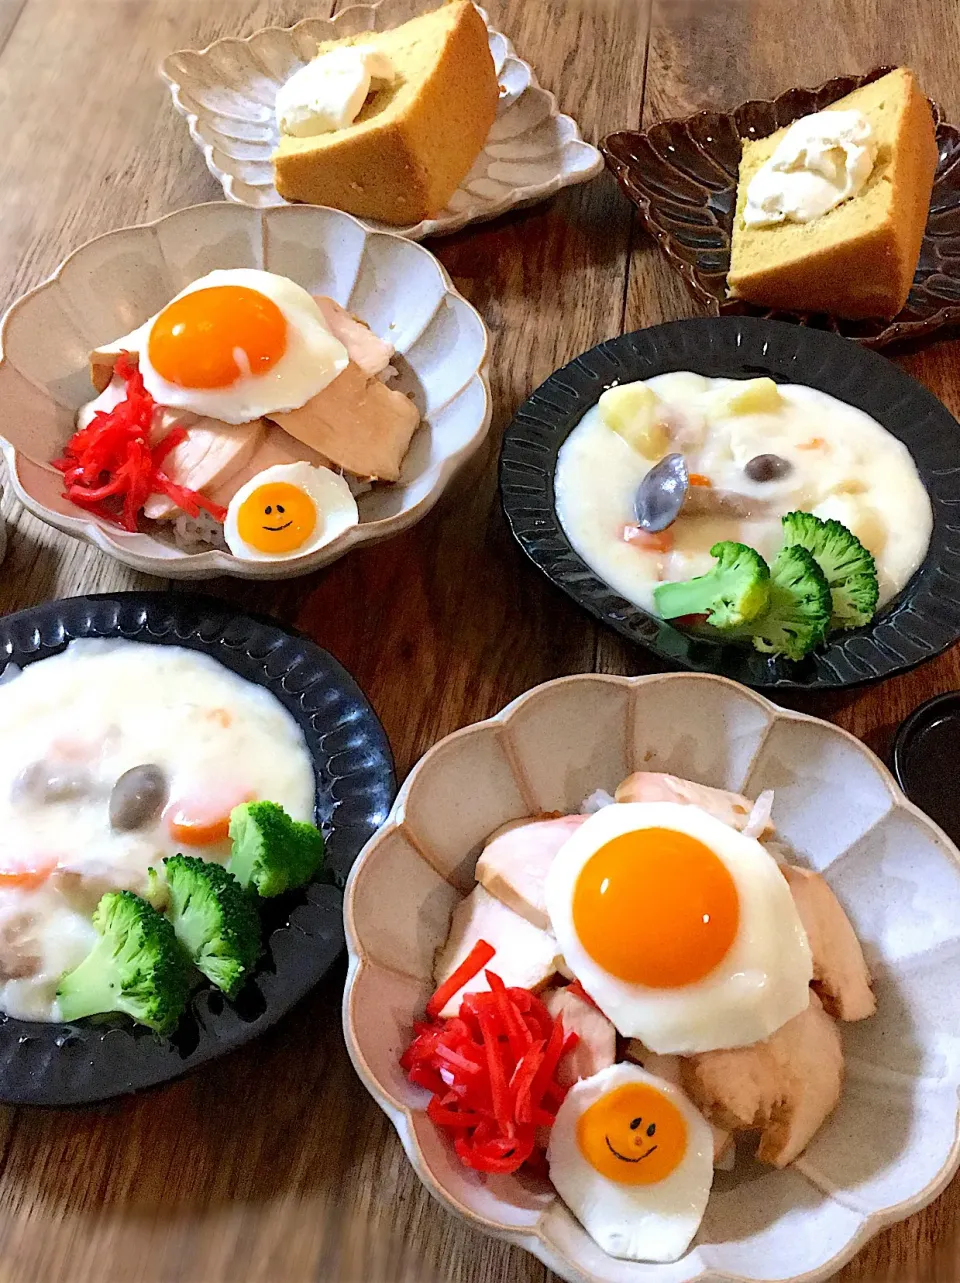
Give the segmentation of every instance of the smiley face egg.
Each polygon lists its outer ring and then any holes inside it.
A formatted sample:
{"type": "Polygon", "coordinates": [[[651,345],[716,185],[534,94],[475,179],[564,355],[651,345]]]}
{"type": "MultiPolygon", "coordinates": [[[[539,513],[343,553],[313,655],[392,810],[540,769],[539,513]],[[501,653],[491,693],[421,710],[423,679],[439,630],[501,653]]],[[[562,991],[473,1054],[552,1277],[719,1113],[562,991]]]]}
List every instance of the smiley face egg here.
{"type": "Polygon", "coordinates": [[[550,1178],[557,1192],[597,1244],[610,1255],[624,1259],[665,1262],[677,1260],[687,1248],[702,1219],[713,1179],[713,1148],[710,1128],[680,1089],[625,1061],[577,1082],[569,1091],[552,1126],[547,1156],[550,1178]]]}
{"type": "Polygon", "coordinates": [[[551,924],[568,966],[621,1035],[640,1039],[649,1050],[662,1054],[686,1054],[747,1045],[763,1040],[808,1007],[812,966],[809,944],[788,886],[775,860],[762,845],[694,806],[665,803],[625,803],[606,807],[586,820],[559,851],[546,878],[545,897],[551,924]]]}
{"type": "Polygon", "coordinates": [[[324,467],[315,467],[305,462],[273,466],[254,476],[237,491],[230,502],[224,524],[224,536],[231,553],[246,560],[282,560],[307,555],[328,544],[360,521],[356,501],[342,476],[324,467]]]}

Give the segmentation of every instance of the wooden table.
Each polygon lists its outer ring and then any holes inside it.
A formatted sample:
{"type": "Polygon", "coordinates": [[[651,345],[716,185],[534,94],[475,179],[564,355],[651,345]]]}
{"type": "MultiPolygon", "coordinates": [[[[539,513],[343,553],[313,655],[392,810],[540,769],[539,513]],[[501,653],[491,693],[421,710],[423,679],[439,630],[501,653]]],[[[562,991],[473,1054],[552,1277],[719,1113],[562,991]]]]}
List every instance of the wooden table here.
{"type": "MultiPolygon", "coordinates": [[[[0,1283],[365,1283],[544,1279],[548,1273],[535,1259],[465,1228],[425,1196],[388,1124],[352,1073],[339,1030],[340,970],[278,1028],[253,1046],[175,1086],[109,1108],[73,1114],[0,1111],[0,1283]]],[[[527,565],[507,533],[496,495],[496,458],[501,432],[523,397],[557,366],[610,335],[693,313],[692,304],[606,176],[540,207],[438,242],[434,247],[463,293],[480,309],[493,336],[494,421],[489,441],[434,512],[415,530],[306,579],[262,588],[226,580],[210,587],[240,607],[270,611],[308,632],[345,662],[372,699],[391,738],[401,778],[434,740],[493,711],[533,684],[575,671],[646,672],[652,659],[599,628],[527,565]]],[[[0,0],[0,266],[3,306],[44,277],[68,251],[95,234],[220,195],[155,72],[159,58],[171,50],[335,9],[324,0],[0,0]]],[[[703,107],[720,107],[885,62],[910,64],[952,119],[960,119],[960,6],[949,0],[486,0],[487,8],[590,137],[703,107]]],[[[7,497],[3,509],[12,526],[11,552],[0,574],[0,611],[82,591],[162,586],[39,524],[7,497]]],[[[876,1239],[838,1276],[845,1280],[960,1279],[950,1232],[960,1200],[956,1184],[934,1206],[876,1239]]],[[[883,754],[896,724],[923,698],[960,685],[958,650],[935,663],[866,691],[803,701],[803,708],[837,720],[883,754]]],[[[894,358],[960,413],[960,347],[946,340],[894,358]]]]}

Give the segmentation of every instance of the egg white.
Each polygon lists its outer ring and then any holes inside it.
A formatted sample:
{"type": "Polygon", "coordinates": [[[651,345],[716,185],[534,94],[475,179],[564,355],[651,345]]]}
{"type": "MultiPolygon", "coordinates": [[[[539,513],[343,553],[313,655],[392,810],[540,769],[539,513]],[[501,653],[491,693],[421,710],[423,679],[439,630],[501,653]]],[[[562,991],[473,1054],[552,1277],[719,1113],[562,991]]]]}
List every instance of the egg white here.
{"type": "Polygon", "coordinates": [[[224,525],[224,537],[232,554],[246,560],[275,561],[305,556],[330,543],[360,521],[356,501],[347,483],[342,476],[325,467],[316,467],[304,461],[275,465],[257,474],[241,487],[230,501],[224,525]],[[246,499],[260,487],[271,482],[287,482],[304,491],[313,501],[317,516],[316,526],[307,541],[297,549],[281,553],[270,553],[254,548],[240,537],[238,526],[239,510],[246,499]]]}
{"type": "Polygon", "coordinates": [[[231,285],[253,289],[277,304],[287,321],[287,347],[283,355],[265,374],[242,374],[232,385],[222,388],[185,388],[164,379],[151,364],[148,349],[150,332],[160,312],[134,331],[106,346],[137,353],[145,388],[159,405],[185,409],[232,424],[246,423],[265,415],[298,409],[329,385],[350,362],[345,346],[329,331],[319,307],[307,290],[287,278],[260,270],[235,268],[214,271],[184,287],[170,302],[203,289],[231,285]]]}
{"type": "MultiPolygon", "coordinates": [[[[560,849],[546,878],[546,908],[567,965],[622,1036],[639,1038],[649,1050],[662,1054],[684,1054],[747,1045],[765,1039],[808,1006],[812,966],[809,944],[787,884],[771,854],[756,840],[743,835],[696,807],[667,803],[634,803],[609,806],[590,817],[560,849]],[[572,903],[577,879],[585,864],[600,847],[626,832],[657,827],[674,830],[699,840],[718,856],[732,876],[739,899],[739,927],[733,943],[725,958],[703,980],[680,987],[658,989],[618,979],[595,962],[582,945],[573,922],[572,903]]],[[[638,906],[637,929],[642,931],[643,915],[657,912],[655,905],[638,906]]]]}
{"type": "Polygon", "coordinates": [[[677,1260],[686,1251],[703,1218],[713,1179],[713,1145],[710,1127],[679,1088],[624,1061],[576,1083],[567,1094],[551,1129],[547,1155],[550,1179],[562,1199],[602,1250],[621,1259],[668,1262],[677,1260]],[[687,1149],[676,1169],[663,1180],[651,1185],[625,1185],[605,1179],[584,1157],[577,1142],[577,1123],[584,1111],[609,1092],[637,1081],[656,1088],[678,1108],[687,1125],[687,1149]]]}

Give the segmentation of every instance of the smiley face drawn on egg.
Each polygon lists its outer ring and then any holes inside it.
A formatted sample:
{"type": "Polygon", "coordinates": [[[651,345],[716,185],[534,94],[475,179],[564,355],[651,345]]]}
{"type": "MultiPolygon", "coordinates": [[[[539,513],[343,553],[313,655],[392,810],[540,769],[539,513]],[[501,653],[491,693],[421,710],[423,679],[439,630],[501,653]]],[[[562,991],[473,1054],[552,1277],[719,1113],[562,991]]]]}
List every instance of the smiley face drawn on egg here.
{"type": "Polygon", "coordinates": [[[686,1250],[704,1213],[713,1177],[713,1144],[710,1128],[680,1088],[628,1062],[620,1062],[573,1084],[560,1107],[550,1133],[547,1154],[550,1179],[563,1201],[603,1251],[626,1260],[674,1261],[686,1250]]]}
{"type": "Polygon", "coordinates": [[[238,489],[228,507],[223,530],[227,545],[235,556],[248,560],[278,560],[306,555],[331,542],[360,521],[357,505],[346,481],[330,469],[299,462],[271,467],[256,475],[238,489]]]}
{"type": "Polygon", "coordinates": [[[642,1185],[657,1183],[671,1174],[683,1159],[687,1143],[687,1129],[683,1116],[671,1100],[656,1088],[644,1082],[633,1082],[616,1088],[602,1096],[584,1111],[577,1122],[577,1142],[584,1157],[601,1176],[621,1184],[642,1185]]]}
{"type": "Polygon", "coordinates": [[[261,552],[278,554],[296,551],[309,539],[316,527],[318,518],[317,507],[311,495],[303,488],[289,482],[275,481],[257,487],[239,506],[237,518],[239,536],[245,542],[261,552]]]}

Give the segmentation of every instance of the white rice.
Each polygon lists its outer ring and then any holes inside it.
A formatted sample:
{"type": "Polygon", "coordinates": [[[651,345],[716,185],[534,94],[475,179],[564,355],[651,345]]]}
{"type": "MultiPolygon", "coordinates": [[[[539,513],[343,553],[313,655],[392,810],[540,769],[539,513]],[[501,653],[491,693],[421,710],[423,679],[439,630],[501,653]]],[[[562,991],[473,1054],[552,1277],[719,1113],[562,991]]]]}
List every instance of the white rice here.
{"type": "Polygon", "coordinates": [[[214,549],[228,551],[224,537],[222,524],[207,512],[201,509],[197,517],[192,517],[182,511],[171,524],[174,541],[178,548],[187,553],[197,553],[214,549]]]}

